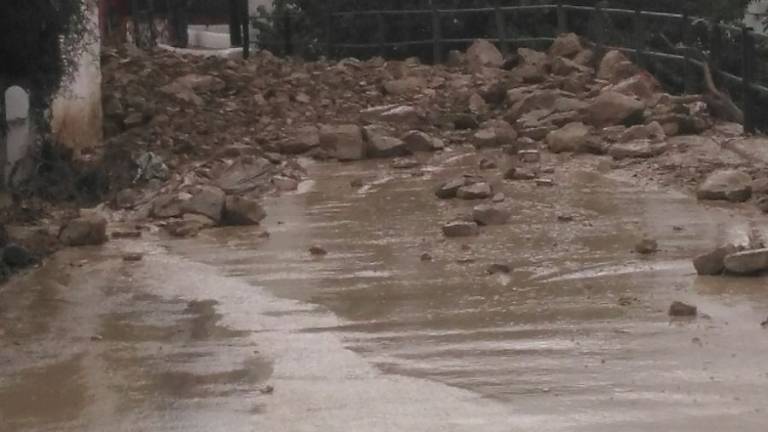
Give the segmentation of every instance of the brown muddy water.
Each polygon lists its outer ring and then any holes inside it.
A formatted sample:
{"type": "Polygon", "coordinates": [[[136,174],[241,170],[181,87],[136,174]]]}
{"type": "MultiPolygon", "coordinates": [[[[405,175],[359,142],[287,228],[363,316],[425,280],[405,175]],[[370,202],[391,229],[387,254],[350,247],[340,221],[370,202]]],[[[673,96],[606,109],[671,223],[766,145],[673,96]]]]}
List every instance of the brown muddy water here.
{"type": "Polygon", "coordinates": [[[477,238],[444,240],[440,223],[466,213],[474,203],[436,200],[431,192],[436,183],[476,164],[475,156],[448,152],[422,170],[393,171],[386,162],[311,166],[313,182],[304,183],[299,192],[267,200],[269,217],[262,228],[210,230],[191,240],[144,239],[114,241],[102,248],[68,250],[56,256],[45,267],[17,279],[0,292],[0,431],[299,431],[724,431],[764,431],[768,422],[768,334],[760,325],[768,314],[767,279],[696,277],[689,258],[726,241],[745,241],[749,233],[765,229],[765,217],[738,210],[703,206],[684,194],[653,189],[638,181],[600,173],[591,160],[554,173],[557,187],[496,181],[514,215],[509,225],[484,228],[477,238]],[[665,310],[674,299],[696,304],[703,315],[695,320],[670,321],[665,310]],[[633,253],[634,242],[644,233],[658,239],[661,251],[647,258],[633,253]],[[487,275],[489,264],[510,264],[512,273],[487,275]],[[316,243],[330,252],[323,258],[312,257],[306,250],[316,243]],[[122,262],[125,251],[145,253],[142,262],[122,262]],[[363,189],[350,188],[350,180],[364,178],[363,189]],[[433,256],[431,263],[419,260],[423,252],[433,256]]]}

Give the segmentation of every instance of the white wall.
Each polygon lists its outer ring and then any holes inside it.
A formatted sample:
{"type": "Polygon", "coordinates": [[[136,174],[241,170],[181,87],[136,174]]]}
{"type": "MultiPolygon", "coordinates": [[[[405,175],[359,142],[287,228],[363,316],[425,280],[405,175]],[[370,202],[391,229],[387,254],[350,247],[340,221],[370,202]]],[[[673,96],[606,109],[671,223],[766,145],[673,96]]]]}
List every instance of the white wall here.
{"type": "Polygon", "coordinates": [[[77,60],[78,66],[72,77],[68,77],[55,97],[52,106],[51,129],[58,142],[71,147],[78,153],[86,149],[100,145],[102,140],[102,112],[101,89],[100,53],[101,45],[98,18],[98,0],[87,0],[86,6],[89,22],[84,41],[84,49],[80,52],[77,60]]]}
{"type": "Polygon", "coordinates": [[[753,28],[756,32],[766,34],[762,20],[768,8],[768,0],[760,0],[752,3],[748,6],[745,21],[745,25],[753,28]]]}
{"type": "Polygon", "coordinates": [[[8,131],[6,139],[5,155],[1,155],[0,160],[4,161],[3,172],[5,176],[3,180],[7,183],[10,176],[16,163],[27,155],[34,142],[34,134],[31,125],[31,121],[29,117],[29,96],[27,92],[18,86],[12,86],[6,90],[5,94],[0,96],[5,98],[6,110],[6,120],[8,127],[8,131]]]}

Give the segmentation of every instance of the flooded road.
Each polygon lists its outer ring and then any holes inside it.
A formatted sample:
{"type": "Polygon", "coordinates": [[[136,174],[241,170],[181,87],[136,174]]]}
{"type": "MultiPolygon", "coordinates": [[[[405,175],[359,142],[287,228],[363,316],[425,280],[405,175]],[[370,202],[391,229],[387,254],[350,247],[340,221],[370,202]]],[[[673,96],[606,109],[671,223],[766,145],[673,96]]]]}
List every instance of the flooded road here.
{"type": "Polygon", "coordinates": [[[303,184],[300,192],[267,201],[268,219],[261,228],[211,230],[191,240],[114,241],[102,249],[65,250],[39,271],[15,280],[0,292],[0,423],[2,431],[544,431],[646,431],[656,428],[679,431],[763,431],[768,423],[768,333],[759,325],[768,315],[767,279],[696,277],[689,258],[727,241],[745,242],[748,234],[765,229],[765,216],[701,205],[688,196],[599,173],[593,160],[553,174],[557,187],[496,181],[514,215],[508,225],[483,228],[477,238],[443,239],[441,223],[470,212],[473,202],[437,201],[431,190],[441,181],[477,165],[474,155],[445,153],[435,168],[395,171],[386,162],[311,166],[313,182],[303,184]],[[666,310],[674,299],[697,305],[703,315],[694,321],[670,321],[666,310]],[[643,234],[659,239],[660,252],[647,258],[633,253],[634,244],[643,234]],[[125,250],[145,253],[143,262],[121,261],[125,250]],[[509,264],[512,273],[488,275],[490,264],[509,264]],[[330,253],[319,259],[306,252],[310,245],[320,245],[330,253]],[[367,186],[355,190],[349,183],[361,177],[367,186]]]}

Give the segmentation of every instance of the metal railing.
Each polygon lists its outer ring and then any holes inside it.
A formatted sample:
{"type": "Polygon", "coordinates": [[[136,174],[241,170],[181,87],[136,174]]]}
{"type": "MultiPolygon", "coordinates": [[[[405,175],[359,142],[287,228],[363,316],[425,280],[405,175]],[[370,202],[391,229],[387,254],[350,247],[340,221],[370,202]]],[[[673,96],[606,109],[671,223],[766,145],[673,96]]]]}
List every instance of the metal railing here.
{"type": "MultiPolygon", "coordinates": [[[[680,63],[684,69],[682,80],[685,91],[691,91],[704,62],[708,64],[719,83],[732,89],[737,87],[743,111],[745,132],[753,132],[756,128],[755,114],[756,97],[768,101],[768,82],[762,83],[756,80],[755,38],[762,36],[745,27],[739,27],[678,13],[612,8],[599,3],[593,6],[574,5],[554,1],[550,4],[536,5],[495,6],[463,8],[439,8],[434,1],[429,8],[390,10],[326,10],[322,44],[324,55],[335,58],[339,53],[350,50],[363,51],[370,55],[383,55],[392,50],[420,48],[422,52],[431,50],[431,61],[441,64],[448,47],[469,43],[478,38],[484,38],[498,44],[502,52],[509,53],[512,45],[523,46],[547,43],[555,40],[556,35],[574,30],[568,25],[572,14],[587,14],[589,18],[599,20],[606,17],[620,17],[631,20],[631,28],[622,30],[631,42],[627,44],[612,44],[605,37],[605,32],[599,29],[592,38],[593,48],[599,51],[615,49],[631,54],[637,63],[644,66],[652,59],[680,63]],[[485,14],[493,24],[495,37],[474,36],[452,37],[444,35],[444,20],[470,15],[485,14]],[[547,12],[553,19],[553,35],[517,37],[510,30],[508,17],[524,18],[526,14],[547,12]],[[684,38],[667,52],[652,49],[646,45],[649,35],[646,24],[653,20],[664,20],[679,28],[684,38]],[[342,27],[337,24],[346,19],[368,19],[376,23],[366,33],[374,36],[374,41],[350,40],[338,41],[342,27]],[[723,54],[723,36],[725,32],[738,35],[738,48],[740,56],[740,69],[737,74],[720,67],[723,54]],[[428,33],[422,32],[421,38],[388,40],[389,27],[399,20],[419,20],[422,29],[427,29],[428,33]],[[706,22],[709,29],[709,48],[705,52],[692,45],[690,35],[693,22],[706,22]]],[[[279,23],[289,34],[278,43],[283,52],[290,53],[295,44],[290,35],[292,11],[277,11],[279,23]]]]}

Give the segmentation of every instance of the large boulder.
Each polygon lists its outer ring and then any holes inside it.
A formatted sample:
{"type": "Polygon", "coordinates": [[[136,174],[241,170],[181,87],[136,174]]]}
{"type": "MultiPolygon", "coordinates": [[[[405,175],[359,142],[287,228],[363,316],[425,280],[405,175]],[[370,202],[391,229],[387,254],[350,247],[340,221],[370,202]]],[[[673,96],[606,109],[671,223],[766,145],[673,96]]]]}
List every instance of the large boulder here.
{"type": "Polygon", "coordinates": [[[617,83],[634,75],[638,72],[638,68],[623,54],[617,50],[612,50],[605,54],[599,65],[597,76],[599,79],[608,81],[612,83],[617,83]]]}
{"type": "Polygon", "coordinates": [[[546,140],[549,150],[554,153],[569,152],[576,152],[581,150],[586,143],[588,138],[592,132],[592,128],[580,122],[574,122],[566,125],[560,129],[550,132],[547,136],[546,140]]]}
{"type": "Polygon", "coordinates": [[[359,126],[348,124],[349,125],[331,126],[322,127],[320,138],[320,142],[321,146],[328,149],[334,157],[342,161],[360,160],[365,158],[366,152],[366,148],[361,128],[359,126]]]}
{"type": "Polygon", "coordinates": [[[444,145],[443,141],[424,132],[416,130],[408,131],[401,139],[405,142],[406,147],[412,152],[429,152],[443,149],[444,145]]]}
{"type": "Polygon", "coordinates": [[[584,111],[586,121],[594,126],[603,127],[628,123],[638,123],[642,118],[645,107],[644,103],[632,97],[616,92],[610,91],[601,94],[593,100],[589,106],[584,111]]]}
{"type": "Polygon", "coordinates": [[[768,249],[756,249],[727,255],[724,260],[724,265],[727,272],[742,275],[747,275],[759,273],[768,270],[768,249]]]}
{"type": "Polygon", "coordinates": [[[265,192],[271,188],[269,179],[276,172],[276,166],[268,160],[259,156],[258,158],[240,158],[223,172],[219,176],[213,184],[220,188],[228,194],[240,195],[253,192],[260,193],[265,192]]]}
{"type": "Polygon", "coordinates": [[[549,57],[544,53],[526,48],[519,48],[517,52],[520,62],[518,66],[513,69],[512,76],[525,83],[540,83],[546,80],[547,72],[549,65],[549,57]]]}
{"type": "Polygon", "coordinates": [[[75,246],[98,245],[105,243],[108,239],[106,231],[107,225],[107,220],[103,216],[97,215],[89,215],[73,219],[65,223],[61,228],[59,232],[59,239],[61,243],[67,246],[75,246]]]}
{"type": "Polygon", "coordinates": [[[697,197],[701,200],[725,200],[735,202],[740,202],[747,201],[751,195],[751,189],[752,179],[750,175],[736,170],[725,169],[714,172],[700,185],[697,191],[697,197]]]}
{"type": "Polygon", "coordinates": [[[223,220],[225,224],[237,226],[252,225],[258,224],[266,217],[266,213],[264,209],[258,201],[244,197],[232,196],[227,196],[226,200],[223,220]]]}
{"type": "Polygon", "coordinates": [[[511,216],[511,212],[504,208],[495,205],[487,204],[484,204],[474,207],[472,215],[474,221],[481,225],[502,225],[506,223],[511,216]]]}
{"type": "Polygon", "coordinates": [[[177,192],[161,195],[159,196],[152,202],[151,215],[156,218],[168,218],[181,216],[183,212],[182,206],[184,202],[191,198],[191,194],[184,192],[177,192]]]}
{"type": "Polygon", "coordinates": [[[696,270],[699,275],[721,275],[725,269],[725,257],[738,252],[737,248],[731,245],[727,246],[721,247],[705,254],[700,255],[693,260],[693,264],[696,270]]]}
{"type": "Polygon", "coordinates": [[[301,154],[320,146],[320,132],[318,128],[314,126],[305,126],[297,129],[293,134],[293,136],[279,144],[279,151],[284,154],[301,154]]]}
{"type": "Polygon", "coordinates": [[[190,188],[186,191],[191,197],[181,203],[181,207],[182,213],[186,213],[203,215],[218,223],[221,221],[226,199],[226,193],[221,189],[213,186],[205,185],[190,188]]]}
{"type": "Polygon", "coordinates": [[[562,57],[572,59],[584,50],[579,37],[574,33],[566,33],[558,36],[550,47],[548,52],[549,56],[553,58],[562,57]]]}
{"type": "Polygon", "coordinates": [[[472,71],[479,71],[486,67],[500,68],[504,63],[503,55],[496,47],[494,44],[486,40],[481,39],[479,40],[475,40],[466,53],[466,58],[469,66],[472,71]]]}

